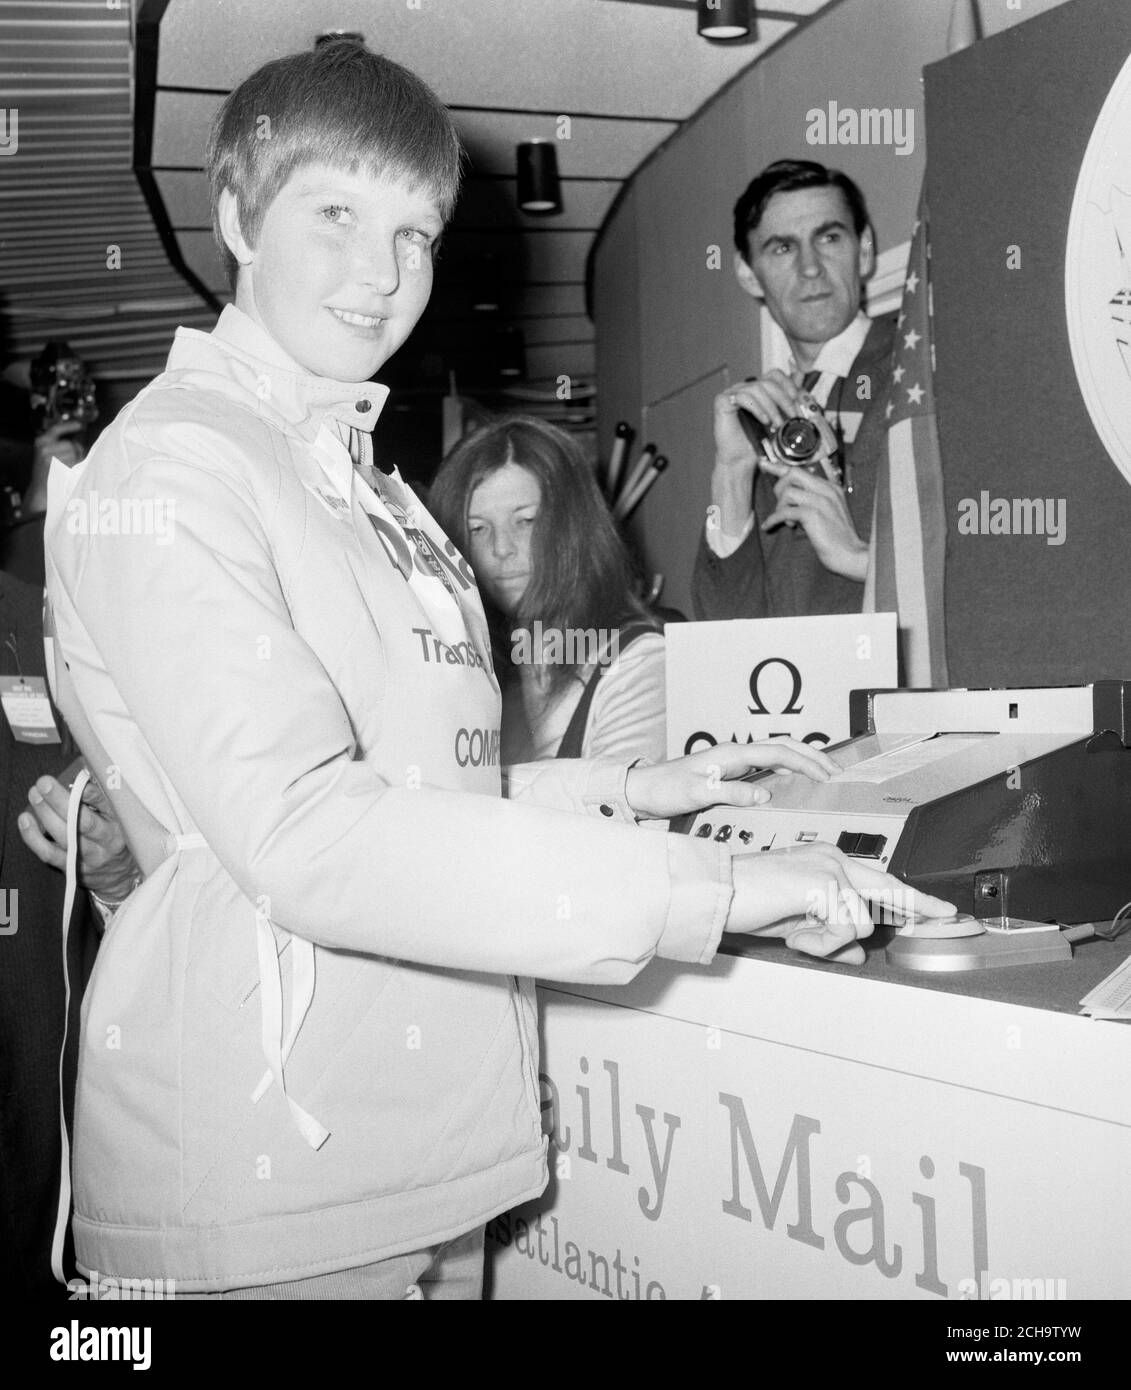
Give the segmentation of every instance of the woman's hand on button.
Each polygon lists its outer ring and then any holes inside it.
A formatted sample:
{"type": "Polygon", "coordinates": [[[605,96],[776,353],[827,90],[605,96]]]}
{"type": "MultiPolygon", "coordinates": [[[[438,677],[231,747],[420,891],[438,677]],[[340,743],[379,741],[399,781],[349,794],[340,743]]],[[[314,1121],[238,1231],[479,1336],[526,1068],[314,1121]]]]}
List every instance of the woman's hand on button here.
{"type": "Polygon", "coordinates": [[[866,956],[859,942],[872,934],[874,928],[868,903],[876,903],[905,917],[947,917],[956,912],[953,904],[915,890],[890,874],[849,858],[829,844],[817,843],[752,854],[738,854],[733,857],[734,895],[727,924],[728,931],[782,938],[791,949],[846,964],[861,964],[866,956]]]}

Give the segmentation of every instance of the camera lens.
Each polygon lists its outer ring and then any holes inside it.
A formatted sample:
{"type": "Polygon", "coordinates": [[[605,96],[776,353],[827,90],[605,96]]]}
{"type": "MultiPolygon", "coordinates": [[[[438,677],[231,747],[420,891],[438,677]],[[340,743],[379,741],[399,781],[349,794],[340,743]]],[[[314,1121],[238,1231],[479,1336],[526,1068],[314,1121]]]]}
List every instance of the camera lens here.
{"type": "Polygon", "coordinates": [[[778,449],[783,457],[792,462],[806,462],[818,452],[820,445],[820,435],[815,425],[810,421],[796,417],[788,420],[777,430],[776,441],[778,449]]]}

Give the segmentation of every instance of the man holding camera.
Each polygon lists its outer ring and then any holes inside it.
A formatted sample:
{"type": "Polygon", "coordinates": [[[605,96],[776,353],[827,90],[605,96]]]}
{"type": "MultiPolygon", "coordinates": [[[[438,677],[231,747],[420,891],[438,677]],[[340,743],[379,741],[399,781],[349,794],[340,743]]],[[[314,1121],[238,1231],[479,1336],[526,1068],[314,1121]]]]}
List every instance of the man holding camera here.
{"type": "Polygon", "coordinates": [[[699,620],[861,612],[877,470],[886,446],[885,413],[896,315],[870,320],[862,310],[862,285],[874,266],[874,241],[863,196],[851,178],[813,162],[783,160],[772,164],[753,180],[735,205],[736,276],[743,291],[761,301],[784,333],[792,353],[791,371],[776,370],[729,387],[714,400],[715,462],[707,520],[692,579],[693,608],[699,620]]]}

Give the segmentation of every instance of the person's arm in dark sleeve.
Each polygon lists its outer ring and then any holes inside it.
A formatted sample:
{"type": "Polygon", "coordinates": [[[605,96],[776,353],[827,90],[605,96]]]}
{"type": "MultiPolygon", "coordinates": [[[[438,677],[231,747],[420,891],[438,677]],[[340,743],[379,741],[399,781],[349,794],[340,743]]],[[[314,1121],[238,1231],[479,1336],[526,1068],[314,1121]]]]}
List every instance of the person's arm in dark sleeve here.
{"type": "Polygon", "coordinates": [[[701,535],[691,581],[691,590],[694,615],[699,620],[720,620],[736,618],[758,618],[770,616],[766,587],[765,564],[760,531],[755,523],[737,548],[724,557],[717,554],[708,540],[706,527],[701,535]]]}
{"type": "Polygon", "coordinates": [[[762,421],[764,426],[781,418],[797,388],[780,373],[770,373],[761,381],[749,380],[729,386],[715,397],[713,408],[714,461],[710,482],[710,505],[695,562],[691,585],[694,616],[700,620],[769,617],[765,559],[758,515],[766,515],[767,502],[772,510],[772,497],[759,496],[759,455],[743,424],[745,413],[762,421]]]}

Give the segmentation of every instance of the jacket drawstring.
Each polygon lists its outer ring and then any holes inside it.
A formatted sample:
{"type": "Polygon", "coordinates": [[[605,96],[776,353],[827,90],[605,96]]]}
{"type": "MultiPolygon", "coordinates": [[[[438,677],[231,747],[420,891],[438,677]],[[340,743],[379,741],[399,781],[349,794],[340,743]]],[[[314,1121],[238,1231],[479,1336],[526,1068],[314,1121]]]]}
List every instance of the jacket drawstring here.
{"type": "MultiPolygon", "coordinates": [[[[314,945],[304,938],[291,936],[292,954],[291,1018],[286,1037],[282,1038],[282,981],[273,928],[265,913],[256,911],[256,936],[261,1012],[261,1046],[269,1067],[250,1098],[255,1105],[277,1080],[294,1122],[302,1137],[313,1149],[318,1150],[329,1136],[329,1131],[297,1103],[287,1090],[284,1068],[313,1001],[316,979],[314,945]]],[[[176,851],[207,847],[204,835],[193,833],[173,838],[176,851]]]]}
{"type": "Polygon", "coordinates": [[[64,1023],[58,1070],[59,1098],[59,1117],[61,1148],[60,1185],[56,1220],[51,1249],[51,1266],[53,1275],[60,1284],[67,1284],[63,1266],[63,1250],[70,1211],[72,1195],[70,1141],[66,1120],[65,1106],[64,1073],[69,1023],[71,993],[68,957],[69,928],[78,888],[78,825],[84,789],[91,779],[90,770],[84,767],[74,781],[68,801],[67,818],[66,882],[62,922],[62,958],[64,985],[64,1023]]]}
{"type": "MultiPolygon", "coordinates": [[[[282,1036],[282,981],[273,928],[265,913],[256,911],[256,936],[261,1012],[261,1046],[269,1067],[250,1098],[255,1105],[277,1080],[294,1122],[303,1139],[317,1151],[329,1136],[329,1131],[297,1103],[287,1090],[284,1068],[313,1001],[316,981],[314,944],[303,938],[291,936],[292,958],[291,1019],[285,1040],[282,1036]]],[[[205,837],[198,832],[174,837],[173,844],[176,851],[208,847],[205,837]]]]}
{"type": "Polygon", "coordinates": [[[318,1150],[329,1136],[329,1132],[294,1100],[287,1090],[284,1067],[312,1002],[315,986],[315,960],[313,943],[303,938],[291,936],[292,958],[291,1020],[285,1040],[282,1035],[282,980],[273,928],[267,914],[256,912],[256,925],[261,1004],[261,1026],[262,1048],[268,1062],[268,1069],[251,1096],[252,1104],[258,1103],[276,1079],[296,1126],[311,1148],[318,1150]]]}

